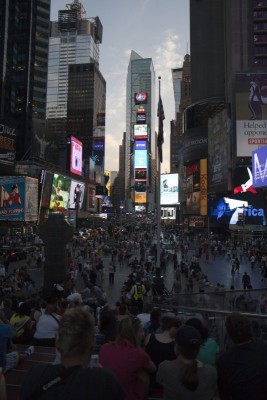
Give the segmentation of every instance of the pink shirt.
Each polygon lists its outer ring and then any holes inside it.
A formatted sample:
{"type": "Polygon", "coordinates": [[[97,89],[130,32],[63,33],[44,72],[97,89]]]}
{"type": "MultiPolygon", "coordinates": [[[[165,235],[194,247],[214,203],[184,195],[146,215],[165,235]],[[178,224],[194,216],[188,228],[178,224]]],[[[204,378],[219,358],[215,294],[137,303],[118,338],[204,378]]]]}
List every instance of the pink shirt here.
{"type": "Polygon", "coordinates": [[[126,400],[143,400],[146,396],[146,388],[144,383],[138,376],[139,371],[143,368],[148,365],[151,360],[149,355],[143,350],[130,344],[125,340],[121,339],[115,342],[104,344],[101,348],[99,357],[99,361],[102,366],[112,371],[125,390],[126,394],[126,400]]]}

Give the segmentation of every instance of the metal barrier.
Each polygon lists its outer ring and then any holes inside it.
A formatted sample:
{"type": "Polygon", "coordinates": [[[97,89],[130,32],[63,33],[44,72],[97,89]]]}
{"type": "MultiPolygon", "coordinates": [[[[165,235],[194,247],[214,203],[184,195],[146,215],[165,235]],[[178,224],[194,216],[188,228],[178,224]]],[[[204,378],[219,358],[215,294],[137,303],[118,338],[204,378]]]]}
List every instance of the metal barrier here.
{"type": "Polygon", "coordinates": [[[192,293],[187,292],[183,293],[173,293],[167,296],[162,296],[159,303],[177,306],[185,306],[205,308],[209,308],[215,310],[235,311],[262,314],[267,314],[267,288],[244,290],[223,291],[223,290],[213,291],[209,289],[202,292],[192,293]]]}
{"type": "Polygon", "coordinates": [[[234,302],[229,304],[229,295],[233,295],[232,291],[204,293],[210,295],[209,299],[201,297],[203,293],[187,293],[162,298],[161,302],[151,303],[151,307],[155,307],[159,308],[164,312],[171,312],[178,316],[183,322],[194,317],[201,318],[206,325],[210,336],[216,340],[222,351],[229,345],[229,340],[226,334],[225,325],[225,319],[231,312],[236,311],[240,312],[248,317],[252,322],[254,337],[260,337],[264,340],[267,340],[267,314],[258,312],[258,296],[267,291],[267,289],[255,289],[250,291],[238,290],[233,291],[237,296],[245,296],[244,305],[240,306],[240,300],[234,302]]]}

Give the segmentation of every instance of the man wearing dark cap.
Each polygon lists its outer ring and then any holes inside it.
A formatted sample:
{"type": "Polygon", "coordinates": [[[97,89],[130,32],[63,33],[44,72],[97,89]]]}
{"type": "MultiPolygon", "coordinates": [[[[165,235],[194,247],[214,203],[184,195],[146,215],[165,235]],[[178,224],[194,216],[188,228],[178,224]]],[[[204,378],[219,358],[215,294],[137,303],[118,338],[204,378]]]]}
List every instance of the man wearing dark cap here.
{"type": "Polygon", "coordinates": [[[267,344],[261,340],[257,339],[253,339],[252,326],[251,321],[244,315],[234,312],[227,317],[225,325],[228,335],[233,342],[233,346],[219,357],[217,365],[219,394],[221,400],[249,400],[253,399],[258,400],[266,400],[267,396],[267,344]]]}
{"type": "Polygon", "coordinates": [[[163,396],[164,400],[189,400],[194,399],[203,400],[212,399],[217,391],[217,375],[215,367],[203,364],[197,360],[197,357],[202,341],[200,334],[194,327],[188,325],[184,325],[178,329],[175,338],[175,350],[178,357],[174,360],[168,360],[164,361],[159,365],[156,377],[157,382],[163,387],[163,396]]]}

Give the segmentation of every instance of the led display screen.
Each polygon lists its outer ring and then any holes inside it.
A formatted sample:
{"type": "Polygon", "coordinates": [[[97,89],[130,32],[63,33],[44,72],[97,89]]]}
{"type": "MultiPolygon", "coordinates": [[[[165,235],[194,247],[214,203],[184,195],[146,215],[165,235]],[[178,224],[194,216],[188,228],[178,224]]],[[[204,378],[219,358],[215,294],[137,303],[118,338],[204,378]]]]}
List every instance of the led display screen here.
{"type": "Polygon", "coordinates": [[[135,143],[135,150],[146,150],[147,148],[147,141],[143,140],[136,140],[135,143]]]}
{"type": "Polygon", "coordinates": [[[210,217],[214,222],[229,225],[238,225],[243,226],[244,224],[249,225],[266,225],[266,219],[264,203],[264,196],[262,190],[253,188],[253,180],[250,168],[246,167],[235,168],[234,175],[234,187],[233,192],[223,197],[212,199],[210,201],[210,217]]]}
{"type": "Polygon", "coordinates": [[[137,112],[136,117],[136,123],[139,124],[146,124],[146,113],[144,112],[140,113],[142,112],[137,112]]]}
{"type": "Polygon", "coordinates": [[[139,193],[135,192],[135,203],[146,203],[146,201],[147,197],[146,192],[143,193],[139,193]]]}
{"type": "Polygon", "coordinates": [[[176,208],[172,207],[161,207],[161,219],[170,219],[175,220],[176,218],[176,208]]]}
{"type": "Polygon", "coordinates": [[[52,191],[50,201],[50,209],[57,211],[64,211],[68,209],[69,197],[70,187],[71,183],[71,179],[62,175],[56,174],[54,174],[52,187],[52,191]]]}
{"type": "Polygon", "coordinates": [[[94,140],[92,144],[92,147],[95,152],[104,152],[104,141],[96,140],[94,140]]]}
{"type": "Polygon", "coordinates": [[[253,186],[254,188],[267,187],[267,146],[265,146],[261,148],[253,151],[252,154],[252,166],[253,186]]]}
{"type": "Polygon", "coordinates": [[[134,156],[134,168],[147,168],[147,151],[145,150],[136,150],[134,156]]]}
{"type": "Polygon", "coordinates": [[[69,195],[69,203],[68,208],[73,209],[81,209],[83,204],[85,187],[84,183],[73,180],[71,180],[70,190],[69,195]]]}
{"type": "Polygon", "coordinates": [[[177,204],[179,203],[178,182],[178,174],[162,174],[160,177],[160,201],[161,205],[166,205],[177,204]]]}
{"type": "Polygon", "coordinates": [[[135,181],[135,191],[138,192],[146,192],[147,188],[147,182],[145,181],[135,181]]]}
{"type": "Polygon", "coordinates": [[[146,180],[147,178],[147,170],[135,170],[135,179],[140,180],[146,180]]]}
{"type": "Polygon", "coordinates": [[[142,213],[146,211],[146,207],[143,205],[135,205],[135,211],[137,212],[141,212],[142,213]]]}
{"type": "Polygon", "coordinates": [[[81,142],[77,139],[75,137],[71,136],[71,143],[70,162],[70,171],[73,173],[81,176],[82,174],[82,142],[81,142]]]}
{"type": "Polygon", "coordinates": [[[134,95],[135,103],[136,105],[141,104],[146,104],[147,102],[148,96],[147,92],[136,92],[134,95]]]}
{"type": "Polygon", "coordinates": [[[140,138],[147,138],[148,134],[148,128],[146,124],[137,124],[139,125],[134,125],[134,137],[135,139],[140,138]]]}

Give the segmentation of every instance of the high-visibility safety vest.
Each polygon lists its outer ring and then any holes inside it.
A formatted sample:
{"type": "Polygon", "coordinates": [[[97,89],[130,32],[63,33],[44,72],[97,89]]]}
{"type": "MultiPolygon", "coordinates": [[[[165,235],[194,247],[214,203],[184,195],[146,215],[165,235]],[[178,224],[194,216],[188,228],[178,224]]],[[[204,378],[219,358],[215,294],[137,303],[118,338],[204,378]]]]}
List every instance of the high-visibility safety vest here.
{"type": "Polygon", "coordinates": [[[136,300],[141,299],[142,301],[144,294],[144,285],[140,284],[135,284],[134,287],[134,291],[133,296],[134,300],[136,300]]]}

